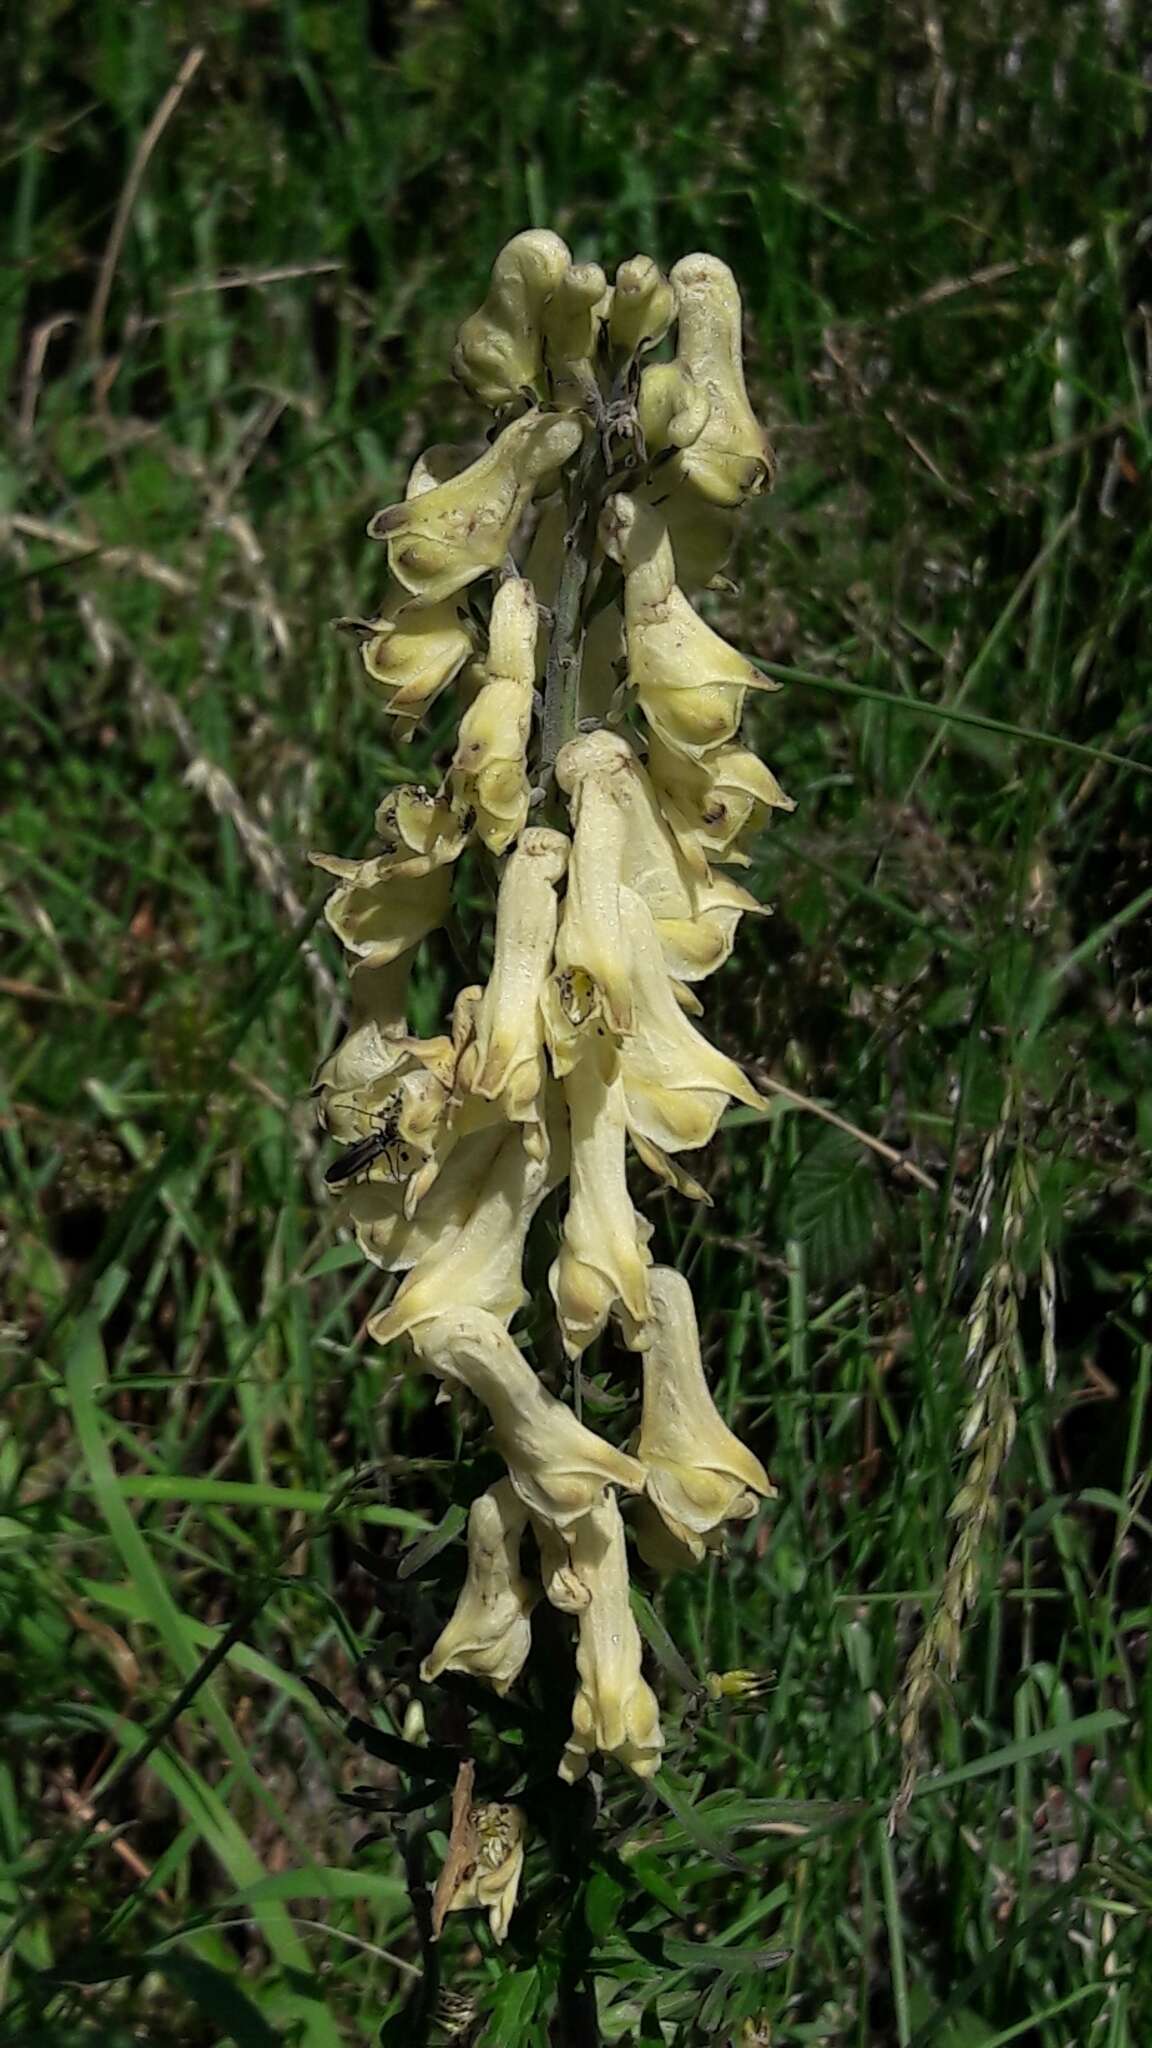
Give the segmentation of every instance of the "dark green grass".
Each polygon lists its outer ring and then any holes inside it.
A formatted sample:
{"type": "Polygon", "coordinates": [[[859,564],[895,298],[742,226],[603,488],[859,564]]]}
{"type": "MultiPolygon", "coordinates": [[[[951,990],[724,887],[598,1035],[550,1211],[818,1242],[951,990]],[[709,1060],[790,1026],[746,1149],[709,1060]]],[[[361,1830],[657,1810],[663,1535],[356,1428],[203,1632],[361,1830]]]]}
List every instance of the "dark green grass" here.
{"type": "MultiPolygon", "coordinates": [[[[538,1809],[523,1909],[499,1955],[478,1923],[449,1923],[443,1982],[477,1998],[486,2043],[544,2043],[557,1991],[576,2042],[582,1968],[597,1977],[606,2040],[729,2043],[755,2017],[777,2043],[1136,2048],[1148,2038],[1148,1397],[1150,699],[1145,168],[1148,92],[1122,10],[1048,3],[954,8],[393,6],[128,7],[29,6],[4,51],[4,382],[3,903],[4,1402],[0,1567],[6,1740],[0,1765],[0,1911],[20,1928],[3,1957],[1,2040],[34,2044],[370,2042],[389,2017],[407,2042],[416,1945],[401,1853],[339,1794],[390,1791],[415,1664],[452,1602],[459,1542],[399,1580],[399,1550],[477,1490],[484,1445],[363,1343],[374,1285],[325,1217],[306,1079],[339,1025],[284,889],[261,883],[231,814],[185,774],[193,760],[224,770],[306,905],[318,900],[305,849],[355,850],[398,760],[330,619],[371,610],[381,559],[362,533],[421,445],[475,429],[445,362],[500,241],[528,222],[555,224],[583,257],[714,248],[744,284],[754,390],[779,440],[780,488],[750,512],[722,628],[793,682],[756,713],[754,736],[799,804],[758,855],[754,885],[775,907],[710,991],[709,1016],[728,1047],[916,1160],[936,1196],[802,1110],[733,1120],[709,1165],[710,1213],[645,1198],[661,1252],[692,1272],[713,1378],[779,1482],[780,1503],[718,1566],[659,1594],[650,1633],[676,1738],[655,1800],[611,1776],[595,1851],[564,1872],[563,1808],[538,1809]],[[962,1212],[1010,1086],[1040,1186],[1019,1259],[1027,1365],[998,1535],[901,1834],[884,1825],[902,1769],[893,1714],[903,1668],[945,1570],[964,1396],[964,1322],[985,1252],[962,1212]],[[207,51],[141,180],[98,333],[90,317],[117,205],[146,125],[194,43],[207,51]],[[1036,1272],[1042,1242],[1058,1260],[1057,1386],[1043,1390],[1036,1272]],[[741,1665],[776,1673],[766,1697],[717,1708],[682,1688],[741,1665]],[[311,1677],[378,1724],[386,1756],[358,1752],[308,1690],[311,1677]],[[84,1835],[88,1802],[108,1781],[102,1833],[84,1835]]],[[[606,1426],[624,1437],[633,1387],[623,1359],[605,1360],[606,1426]]],[[[526,1735],[479,1714],[471,1739],[493,1772],[526,1735]]],[[[425,1703],[435,1744],[460,1740],[467,1704],[436,1690],[425,1703]]],[[[421,985],[428,1029],[455,969],[435,956],[421,985]]],[[[541,1659],[521,1702],[547,1714],[556,1670],[541,1659]]],[[[452,714],[439,708],[413,763],[433,761],[452,714]]]]}

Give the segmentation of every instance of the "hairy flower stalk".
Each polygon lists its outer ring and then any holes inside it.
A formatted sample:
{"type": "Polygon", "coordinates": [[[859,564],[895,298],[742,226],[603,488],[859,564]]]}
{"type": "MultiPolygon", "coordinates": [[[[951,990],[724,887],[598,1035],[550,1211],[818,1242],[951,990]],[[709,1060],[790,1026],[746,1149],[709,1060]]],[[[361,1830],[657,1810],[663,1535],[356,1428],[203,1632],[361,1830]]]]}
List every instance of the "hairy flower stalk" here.
{"type": "MultiPolygon", "coordinates": [[[[729,1101],[762,1106],[742,1070],[703,1036],[698,986],[730,956],[741,917],[760,906],[723,868],[747,865],[746,838],[790,800],[738,735],[747,693],[773,687],[699,615],[693,594],[720,576],[740,502],[772,481],[772,458],[744,390],[738,287],[717,258],[692,254],[665,276],[647,255],[622,263],[613,284],[548,231],[518,234],[497,257],[485,302],[460,328],[452,368],[497,424],[481,452],[435,448],[417,461],[402,502],[377,514],[368,531],[387,545],[389,579],[378,617],[355,625],[363,664],[402,740],[431,703],[456,683],[464,691],[457,736],[439,786],[393,788],[376,813],[377,847],[358,862],[314,856],[336,880],[326,915],[353,963],[351,1028],[316,1079],[322,1120],[344,1149],[326,1175],[367,1258],[400,1282],[369,1328],[381,1345],[403,1340],[418,1367],[480,1402],[508,1476],[471,1505],[466,1578],[456,1610],[425,1657],[424,1678],[457,1669],[507,1691],[529,1655],[533,1611],[542,1600],[570,1617],[577,1674],[571,1736],[558,1767],[571,1780],[599,1753],[646,1777],[658,1768],[663,1738],[629,1601],[628,1533],[658,1570],[692,1565],[773,1493],[765,1468],[722,1421],[707,1387],[689,1284],[676,1270],[655,1265],[628,1175],[631,1155],[689,1198],[708,1199],[678,1155],[708,1144],[729,1101]],[[544,1386],[510,1326],[524,1312],[553,1310],[571,1360],[612,1325],[640,1361],[642,1419],[627,1451],[604,1440],[544,1386]],[[426,1040],[409,1031],[407,988],[420,949],[450,917],[457,861],[473,845],[497,880],[489,977],[460,990],[442,1031],[426,1040]],[[523,1269],[526,1239],[542,1203],[567,1190],[546,1300],[530,1302],[523,1269]]],[[[453,1905],[490,1903],[486,1878],[456,1893],[453,1905]]]]}

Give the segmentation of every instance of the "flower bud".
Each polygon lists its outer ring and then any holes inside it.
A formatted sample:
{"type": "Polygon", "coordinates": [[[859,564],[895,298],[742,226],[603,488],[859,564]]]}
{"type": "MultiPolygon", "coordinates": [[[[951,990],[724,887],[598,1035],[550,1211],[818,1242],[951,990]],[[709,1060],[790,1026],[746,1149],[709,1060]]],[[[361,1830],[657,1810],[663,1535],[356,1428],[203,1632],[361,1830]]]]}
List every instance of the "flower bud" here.
{"type": "Polygon", "coordinates": [[[372,537],[387,540],[390,569],[398,582],[424,604],[439,604],[482,575],[500,568],[535,488],[574,455],[583,438],[583,427],[572,417],[533,411],[510,423],[482,456],[459,475],[417,497],[377,513],[367,528],[372,537]]]}
{"type": "Polygon", "coordinates": [[[531,1647],[530,1615],[539,1593],[520,1572],[520,1546],[528,1514],[509,1481],[501,1481],[473,1501],[468,1518],[466,1578],[452,1616],[419,1669],[423,1680],[432,1681],[445,1671],[461,1671],[491,1683],[498,1694],[505,1694],[520,1672],[531,1647]]]}
{"type": "Polygon", "coordinates": [[[629,358],[657,344],[667,332],[675,313],[675,296],[670,284],[650,257],[638,255],[617,267],[608,324],[610,346],[621,358],[629,358]]]}

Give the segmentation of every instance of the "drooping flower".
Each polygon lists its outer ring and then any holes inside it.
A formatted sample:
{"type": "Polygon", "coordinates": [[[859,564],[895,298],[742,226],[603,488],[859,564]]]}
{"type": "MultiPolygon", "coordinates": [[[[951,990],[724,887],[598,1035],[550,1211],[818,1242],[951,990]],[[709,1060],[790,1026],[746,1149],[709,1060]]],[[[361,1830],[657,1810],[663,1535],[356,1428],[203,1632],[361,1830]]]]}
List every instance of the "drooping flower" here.
{"type": "Polygon", "coordinates": [[[559,1767],[560,1777],[572,1783],[584,1775],[595,1752],[615,1758],[640,1777],[650,1777],[659,1767],[663,1744],[657,1700],[641,1673],[642,1643],[631,1609],[624,1526],[617,1501],[611,1496],[581,1519],[572,1532],[572,1572],[588,1592],[588,1602],[579,1615],[576,1659],[579,1683],[573,1711],[572,1731],[559,1767]]]}
{"type": "Polygon", "coordinates": [[[445,1671],[460,1671],[489,1682],[501,1696],[506,1693],[524,1665],[531,1644],[530,1615],[540,1593],[520,1571],[520,1548],[528,1512],[509,1482],[503,1479],[473,1501],[468,1517],[467,1572],[454,1612],[421,1666],[421,1678],[430,1682],[445,1671]]]}
{"type": "Polygon", "coordinates": [[[544,230],[530,230],[513,237],[498,254],[492,270],[489,291],[480,309],[461,324],[452,360],[453,371],[482,404],[500,409],[528,392],[541,399],[546,395],[542,343],[543,307],[571,265],[570,250],[557,234],[544,230]]]}
{"type": "Polygon", "coordinates": [[[523,578],[509,577],[498,587],[492,609],[483,685],[463,716],[449,780],[458,809],[474,813],[476,834],[494,855],[504,853],[526,824],[530,799],[527,754],[536,678],[537,609],[533,586],[523,578]]]}
{"type": "Polygon", "coordinates": [[[499,1103],[513,1124],[542,1126],[545,1083],[543,989],[552,969],[558,919],[557,888],[568,866],[569,842],[563,834],[544,827],[523,831],[505,869],[498,896],[494,955],[490,978],[472,1019],[470,1040],[461,1052],[456,1071],[456,1089],[499,1103]]]}
{"type": "Polygon", "coordinates": [[[705,1378],[691,1289],[685,1277],[673,1268],[653,1267],[649,1280],[652,1310],[649,1326],[635,1335],[643,1344],[644,1397],[637,1452],[648,1473],[647,1492],[675,1541],[697,1558],[726,1522],[748,1520],[756,1511],[758,1499],[773,1497],[775,1490],[760,1460],[729,1430],[716,1409],[705,1378]]]}
{"type": "Polygon", "coordinates": [[[744,835],[759,830],[773,809],[786,812],[795,808],[768,767],[750,749],[729,742],[695,760],[668,746],[654,732],[650,737],[647,765],[662,811],[683,852],[698,873],[704,873],[709,861],[746,865],[749,859],[738,843],[744,835]]]}
{"type": "Polygon", "coordinates": [[[448,1301],[485,1311],[506,1325],[527,1300],[522,1277],[523,1252],[528,1227],[549,1186],[549,1157],[526,1148],[520,1130],[514,1126],[490,1158],[480,1152],[477,1176],[456,1192],[472,1160],[462,1144],[453,1151],[431,1192],[416,1211],[417,1217],[438,1190],[443,1204],[450,1189],[456,1197],[456,1212],[410,1269],[388,1308],[370,1320],[368,1330],[376,1342],[384,1345],[413,1330],[423,1321],[441,1316],[448,1301]]]}
{"type": "Polygon", "coordinates": [[[629,682],[634,687],[648,725],[667,746],[699,760],[710,749],[732,739],[739,724],[747,690],[777,688],[699,617],[676,583],[672,545],[659,513],[634,499],[619,494],[608,501],[602,528],[605,548],[625,571],[625,612],[629,682]]]}
{"type": "Polygon", "coordinates": [[[576,452],[583,438],[583,428],[574,416],[532,411],[509,423],[489,449],[462,473],[423,494],[377,513],[367,528],[372,537],[387,540],[391,573],[406,590],[426,604],[437,604],[449,598],[477,578],[500,568],[534,490],[576,452]]]}
{"type": "Polygon", "coordinates": [[[626,1101],[615,1055],[602,1059],[591,1048],[576,1062],[563,1083],[571,1124],[570,1190],[560,1251],[548,1277],[567,1355],[576,1358],[603,1329],[611,1312],[619,1305],[637,1323],[648,1315],[647,1267],[650,1227],[635,1213],[626,1181],[626,1101]]]}
{"type": "Polygon", "coordinates": [[[556,955],[558,972],[570,979],[581,975],[592,986],[590,999],[611,1030],[624,1034],[632,1028],[632,1000],[620,922],[619,895],[627,852],[628,828],[626,798],[620,784],[629,777],[631,750],[613,734],[597,732],[572,740],[560,750],[556,763],[556,782],[570,797],[573,837],[566,896],[556,955]]]}
{"type": "Polygon", "coordinates": [[[709,254],[694,253],[679,260],[669,275],[677,299],[678,355],[709,399],[709,416],[703,431],[679,456],[680,473],[706,498],[719,505],[731,507],[772,480],[772,463],[767,441],[749,405],[743,373],[740,294],[730,268],[709,254]]]}
{"type": "Polygon", "coordinates": [[[621,890],[622,921],[635,997],[636,1028],[619,1053],[629,1133],[666,1153],[696,1147],[709,1142],[730,1097],[760,1110],[768,1107],[737,1064],[713,1046],[697,1030],[678,1001],[664,961],[658,932],[647,906],[632,890],[621,890]]]}
{"type": "Polygon", "coordinates": [[[384,710],[404,720],[414,722],[457,677],[473,650],[473,636],[455,601],[450,598],[433,605],[419,606],[408,591],[396,583],[375,619],[340,621],[358,636],[360,657],[367,676],[385,692],[384,710]]]}
{"type": "Polygon", "coordinates": [[[642,1492],[646,1480],[643,1466],[587,1429],[564,1404],[548,1393],[498,1318],[481,1310],[455,1308],[412,1331],[417,1363],[441,1377],[467,1386],[490,1412],[493,1443],[505,1462],[512,1485],[531,1514],[566,1532],[604,1500],[607,1487],[618,1486],[630,1492],[642,1492]]]}

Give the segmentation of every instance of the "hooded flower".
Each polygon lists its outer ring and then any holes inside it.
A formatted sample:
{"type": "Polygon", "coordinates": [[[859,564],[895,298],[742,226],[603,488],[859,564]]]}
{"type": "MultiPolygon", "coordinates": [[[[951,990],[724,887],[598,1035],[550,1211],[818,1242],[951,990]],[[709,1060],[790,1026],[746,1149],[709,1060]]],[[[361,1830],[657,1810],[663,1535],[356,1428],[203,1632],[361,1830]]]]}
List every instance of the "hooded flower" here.
{"type": "Polygon", "coordinates": [[[563,1083],[571,1120],[571,1172],[569,1206],[564,1217],[562,1247],[548,1277],[568,1357],[577,1357],[603,1329],[611,1311],[619,1304],[633,1321],[642,1322],[648,1311],[647,1277],[649,1228],[633,1209],[626,1182],[626,1102],[614,1056],[602,1059],[591,1049],[578,1060],[563,1083]]]}
{"type": "MultiPolygon", "coordinates": [[[[535,1156],[525,1147],[520,1131],[514,1127],[488,1162],[481,1151],[475,1179],[464,1178],[473,1161],[462,1145],[455,1149],[436,1182],[442,1204],[456,1194],[459,1205],[441,1233],[418,1258],[386,1310],[369,1321],[369,1331],[376,1343],[388,1344],[426,1320],[440,1316],[447,1301],[482,1310],[506,1324],[526,1302],[521,1269],[528,1226],[548,1187],[548,1157],[535,1156]]],[[[430,1194],[415,1213],[420,1217],[430,1194]]]]}
{"type": "Polygon", "coordinates": [[[698,760],[687,757],[651,734],[648,751],[648,768],[662,811],[685,857],[701,875],[711,861],[748,865],[747,856],[737,843],[744,834],[759,831],[772,810],[789,811],[795,808],[768,767],[753,752],[738,744],[723,744],[698,760]]]}
{"type": "Polygon", "coordinates": [[[625,612],[629,677],[649,726],[667,746],[698,760],[711,748],[731,739],[739,726],[746,690],[776,688],[699,617],[675,582],[675,563],[668,533],[657,511],[621,494],[609,500],[602,529],[606,549],[625,571],[625,612]]]}
{"type": "Polygon", "coordinates": [[[675,313],[675,293],[651,257],[637,255],[617,267],[608,320],[609,342],[616,358],[625,361],[659,343],[667,332],[675,313]]]}
{"type": "Polygon", "coordinates": [[[557,969],[572,985],[579,976],[589,985],[588,1002],[614,1032],[628,1032],[632,1026],[632,1001],[620,923],[619,893],[627,855],[628,823],[626,784],[636,765],[631,749],[615,735],[599,731],[566,743],[556,759],[556,778],[569,797],[574,830],[565,903],[557,947],[557,969]]]}
{"type": "Polygon", "coordinates": [[[520,1672],[531,1646],[530,1615],[539,1594],[520,1571],[520,1547],[528,1513],[508,1481],[501,1481],[474,1500],[468,1517],[467,1574],[453,1614],[421,1666],[421,1678],[430,1682],[446,1671],[459,1671],[490,1682],[498,1694],[505,1694],[520,1672]]]}
{"type": "Polygon", "coordinates": [[[339,879],[325,906],[325,918],[346,950],[374,967],[382,967],[406,954],[445,919],[451,892],[450,866],[464,845],[464,832],[450,806],[413,785],[390,793],[377,810],[376,823],[383,850],[378,855],[359,861],[312,853],[311,863],[339,879]]]}
{"type": "Polygon", "coordinates": [[[583,1776],[595,1751],[615,1758],[641,1777],[650,1777],[659,1767],[663,1744],[657,1700],[642,1675],[640,1635],[631,1611],[624,1526],[615,1497],[611,1496],[585,1516],[573,1530],[572,1571],[588,1592],[588,1602],[580,1614],[576,1657],[579,1685],[574,1705],[572,1731],[559,1768],[560,1777],[571,1783],[583,1776]]]}
{"type": "Polygon", "coordinates": [[[636,1029],[621,1049],[620,1062],[628,1127],[634,1139],[670,1152],[697,1147],[710,1141],[730,1096],[760,1110],[768,1106],[735,1063],[705,1040],[692,1024],[677,999],[663,959],[658,932],[647,906],[630,889],[621,891],[623,925],[636,1003],[636,1029]]]}
{"type": "Polygon", "coordinates": [[[542,320],[545,358],[553,401],[562,406],[583,404],[597,388],[593,365],[603,319],[611,300],[604,271],[595,263],[570,264],[543,308],[542,320]]]}
{"type": "MultiPolygon", "coordinates": [[[[683,450],[697,441],[707,425],[710,409],[708,394],[696,381],[687,365],[678,359],[671,362],[650,365],[641,374],[638,403],[638,419],[649,459],[676,450],[683,450]]],[[[664,479],[666,489],[676,479],[668,477],[664,479]]]]}
{"type": "Polygon", "coordinates": [[[434,605],[416,606],[409,592],[397,583],[390,592],[379,616],[370,620],[348,619],[339,623],[357,633],[361,660],[367,676],[385,692],[384,710],[413,723],[455,679],[473,650],[472,632],[452,598],[434,605]]]}
{"type": "Polygon", "coordinates": [[[580,447],[584,429],[574,417],[531,411],[506,426],[493,445],[461,474],[416,497],[378,513],[369,524],[369,535],[387,541],[391,571],[398,582],[424,604],[435,605],[447,600],[478,577],[500,568],[533,492],[545,478],[559,469],[580,447]]]}
{"type": "Polygon", "coordinates": [[[680,259],[669,275],[677,298],[678,356],[709,400],[709,416],[703,431],[679,457],[679,470],[700,494],[719,506],[732,506],[772,481],[772,463],[767,441],[748,404],[742,364],[741,303],[738,287],[728,266],[711,255],[696,253],[680,259]]]}
{"type": "Polygon", "coordinates": [[[733,1435],[716,1410],[705,1379],[691,1290],[684,1276],[673,1268],[653,1267],[650,1276],[652,1315],[648,1329],[638,1334],[646,1344],[643,1354],[644,1399],[637,1451],[648,1472],[647,1491],[673,1538],[699,1559],[711,1537],[728,1521],[749,1519],[756,1511],[758,1498],[774,1497],[775,1490],[759,1460],[733,1435]]]}
{"type": "Polygon", "coordinates": [[[693,887],[691,913],[685,917],[655,919],[663,956],[668,972],[679,981],[694,982],[709,976],[730,957],[740,917],[746,913],[764,915],[764,907],[746,890],[726,877],[709,875],[693,887]]]}
{"type": "Polygon", "coordinates": [[[482,306],[460,326],[452,361],[453,372],[481,403],[496,410],[529,392],[540,398],[545,395],[542,343],[543,307],[571,266],[570,252],[559,236],[547,230],[531,230],[513,237],[501,250],[493,266],[489,290],[482,306]]]}
{"type": "Polygon", "coordinates": [[[504,870],[498,898],[494,956],[490,977],[474,1016],[471,1041],[461,1054],[456,1074],[456,1089],[500,1103],[512,1123],[541,1125],[546,1075],[541,995],[552,968],[558,918],[557,888],[568,864],[569,842],[564,835],[546,828],[530,828],[522,834],[504,870]]]}
{"type": "Polygon", "coordinates": [[[463,716],[450,781],[458,808],[475,814],[475,832],[493,854],[502,854],[525,825],[531,796],[526,760],[536,678],[537,605],[531,583],[511,576],[499,586],[493,603],[483,685],[463,716]]]}
{"type": "Polygon", "coordinates": [[[412,1335],[418,1363],[443,1379],[465,1385],[490,1412],[493,1442],[508,1468],[511,1484],[532,1515],[565,1532],[604,1500],[606,1487],[619,1486],[630,1492],[642,1492],[646,1480],[643,1466],[588,1430],[564,1404],[548,1393],[497,1317],[481,1310],[459,1307],[421,1324],[412,1335]]]}

